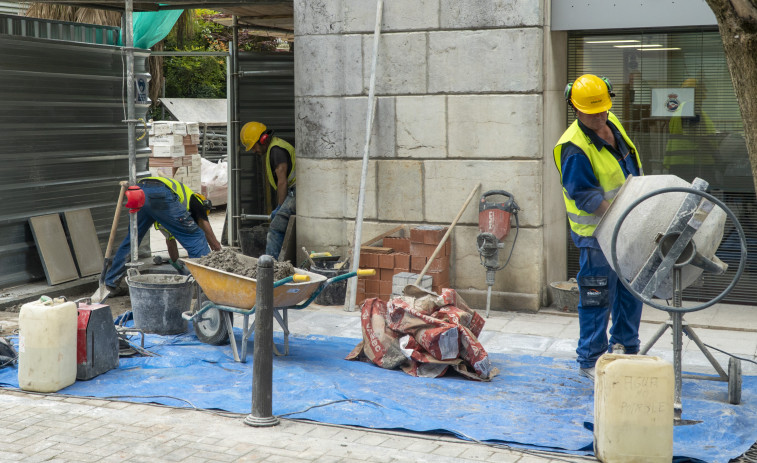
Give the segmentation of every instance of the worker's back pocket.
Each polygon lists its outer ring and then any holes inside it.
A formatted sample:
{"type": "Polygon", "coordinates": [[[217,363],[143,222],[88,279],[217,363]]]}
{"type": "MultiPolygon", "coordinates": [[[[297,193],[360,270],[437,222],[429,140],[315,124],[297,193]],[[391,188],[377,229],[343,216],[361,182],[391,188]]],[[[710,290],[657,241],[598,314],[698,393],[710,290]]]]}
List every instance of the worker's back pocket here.
{"type": "Polygon", "coordinates": [[[608,277],[604,276],[585,276],[579,278],[578,281],[580,292],[580,300],[581,306],[585,308],[598,307],[605,307],[609,305],[608,277]]]}

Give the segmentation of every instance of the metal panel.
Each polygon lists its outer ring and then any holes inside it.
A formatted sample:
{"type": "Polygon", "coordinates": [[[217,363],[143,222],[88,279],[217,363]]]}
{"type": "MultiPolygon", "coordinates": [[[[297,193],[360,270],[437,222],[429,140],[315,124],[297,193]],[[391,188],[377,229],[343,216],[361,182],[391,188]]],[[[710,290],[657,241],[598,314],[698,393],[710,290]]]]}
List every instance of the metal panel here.
{"type": "MultiPolygon", "coordinates": [[[[294,60],[293,53],[239,53],[239,68],[242,75],[239,81],[239,114],[240,126],[249,121],[259,121],[275,131],[275,135],[294,144],[295,121],[294,92],[294,60]]],[[[240,164],[241,171],[240,192],[241,199],[240,208],[247,214],[261,214],[269,211],[271,207],[266,205],[266,188],[271,188],[265,176],[263,157],[248,153],[242,153],[240,164]]],[[[240,144],[240,150],[245,148],[240,144]]]]}
{"type": "MultiPolygon", "coordinates": [[[[0,138],[0,193],[4,199],[0,214],[0,288],[45,278],[27,221],[29,217],[90,207],[102,248],[106,243],[119,190],[118,181],[128,177],[128,145],[125,118],[125,75],[121,49],[117,47],[4,35],[0,34],[0,138]]],[[[137,173],[146,175],[149,152],[146,137],[137,142],[137,173]]],[[[147,76],[149,51],[136,51],[135,56],[135,76],[147,76]]],[[[150,101],[137,104],[137,117],[144,117],[150,101]]],[[[124,236],[128,220],[124,216],[118,238],[124,236]]]]}
{"type": "Polygon", "coordinates": [[[614,2],[604,1],[576,0],[551,0],[551,22],[552,30],[603,30],[633,28],[641,28],[707,26],[717,25],[715,15],[704,0],[627,0],[614,2]]]}
{"type": "Polygon", "coordinates": [[[29,6],[28,2],[0,2],[0,13],[4,14],[17,15],[24,15],[29,6]]]}
{"type": "Polygon", "coordinates": [[[0,33],[19,36],[71,41],[112,45],[117,45],[121,29],[115,27],[66,22],[0,14],[0,33]]]}

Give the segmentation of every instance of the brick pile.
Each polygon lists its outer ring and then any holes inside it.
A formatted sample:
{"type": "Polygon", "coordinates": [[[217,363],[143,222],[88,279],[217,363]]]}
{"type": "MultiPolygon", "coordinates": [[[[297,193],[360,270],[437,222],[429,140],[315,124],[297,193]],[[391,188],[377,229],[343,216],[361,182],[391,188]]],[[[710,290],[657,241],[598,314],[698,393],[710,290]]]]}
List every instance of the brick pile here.
{"type": "MultiPolygon", "coordinates": [[[[413,284],[433,253],[448,228],[436,226],[422,226],[410,229],[410,238],[392,237],[383,237],[382,246],[386,252],[363,249],[360,255],[360,267],[376,269],[376,275],[358,279],[356,299],[357,304],[361,304],[364,299],[377,297],[385,301],[402,294],[400,289],[406,284],[413,284]]],[[[449,287],[451,242],[447,240],[422,280],[421,287],[440,293],[442,287],[449,287]]]]}
{"type": "Polygon", "coordinates": [[[149,132],[149,144],[151,151],[148,167],[152,176],[172,178],[183,183],[196,192],[201,192],[201,169],[202,161],[197,148],[200,140],[199,124],[194,122],[154,121],[149,132]]]}
{"type": "MultiPolygon", "coordinates": [[[[418,274],[422,271],[431,257],[447,231],[447,227],[437,226],[421,226],[410,229],[410,245],[411,267],[412,272],[418,274]]],[[[451,241],[448,239],[433,260],[426,273],[432,278],[432,291],[440,294],[442,288],[449,287],[450,275],[451,241]]]]}

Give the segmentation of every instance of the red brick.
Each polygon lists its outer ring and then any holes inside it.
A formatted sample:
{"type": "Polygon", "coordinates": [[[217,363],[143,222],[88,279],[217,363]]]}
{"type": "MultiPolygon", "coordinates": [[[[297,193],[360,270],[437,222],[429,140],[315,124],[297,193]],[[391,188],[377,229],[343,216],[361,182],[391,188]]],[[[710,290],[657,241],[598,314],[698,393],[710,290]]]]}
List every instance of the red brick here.
{"type": "Polygon", "coordinates": [[[409,253],[410,245],[410,238],[387,237],[384,238],[382,243],[383,247],[393,248],[392,249],[397,252],[409,253]]]}
{"type": "Polygon", "coordinates": [[[386,302],[390,298],[392,291],[392,281],[390,280],[388,281],[380,281],[379,284],[379,295],[380,293],[382,300],[383,298],[386,302]]]}
{"type": "Polygon", "coordinates": [[[411,242],[415,242],[435,245],[439,243],[447,231],[447,227],[432,227],[425,227],[410,228],[410,238],[411,242]]]}
{"type": "Polygon", "coordinates": [[[411,270],[414,272],[418,272],[422,271],[425,266],[427,261],[427,257],[421,256],[411,256],[411,270]]]}
{"type": "Polygon", "coordinates": [[[450,265],[450,260],[449,256],[441,256],[443,257],[438,257],[434,259],[428,269],[429,272],[440,272],[449,269],[450,265]]]}
{"type": "Polygon", "coordinates": [[[378,268],[378,254],[374,253],[360,252],[360,268],[378,268]]]}
{"type": "Polygon", "coordinates": [[[406,253],[395,253],[394,255],[395,265],[395,269],[399,270],[408,271],[410,270],[410,255],[406,253]]]}
{"type": "Polygon", "coordinates": [[[440,272],[435,272],[427,271],[427,275],[431,276],[432,280],[432,285],[448,284],[450,280],[450,273],[449,268],[445,270],[440,272]]]}
{"type": "Polygon", "coordinates": [[[366,297],[369,297],[369,295],[374,296],[378,295],[379,293],[380,282],[377,280],[370,279],[365,281],[365,289],[366,297]]]}
{"type": "Polygon", "coordinates": [[[394,254],[378,254],[378,267],[384,269],[394,269],[394,254]]]}
{"type": "MultiPolygon", "coordinates": [[[[420,256],[431,257],[436,249],[438,244],[433,245],[415,242],[411,242],[410,247],[410,252],[411,256],[420,256]]],[[[451,243],[448,239],[438,252],[437,257],[448,256],[451,254],[451,243]]]]}
{"type": "Polygon", "coordinates": [[[393,279],[394,274],[398,273],[398,269],[387,269],[384,268],[380,269],[380,281],[390,281],[390,283],[393,279]]]}

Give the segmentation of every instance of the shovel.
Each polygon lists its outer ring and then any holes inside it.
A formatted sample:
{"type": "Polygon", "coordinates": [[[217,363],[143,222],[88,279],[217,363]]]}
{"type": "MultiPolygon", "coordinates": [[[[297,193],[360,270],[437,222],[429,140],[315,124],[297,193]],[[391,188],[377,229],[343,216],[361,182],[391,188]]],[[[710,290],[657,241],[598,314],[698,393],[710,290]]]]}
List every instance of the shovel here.
{"type": "Polygon", "coordinates": [[[97,291],[91,296],[92,302],[98,303],[104,301],[110,293],[105,283],[105,276],[112,263],[112,250],[120,215],[120,208],[128,183],[129,182],[123,181],[119,182],[120,189],[113,221],[105,254],[103,267],[99,279],[99,286],[97,291]]]}

